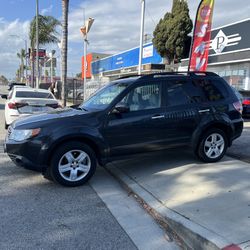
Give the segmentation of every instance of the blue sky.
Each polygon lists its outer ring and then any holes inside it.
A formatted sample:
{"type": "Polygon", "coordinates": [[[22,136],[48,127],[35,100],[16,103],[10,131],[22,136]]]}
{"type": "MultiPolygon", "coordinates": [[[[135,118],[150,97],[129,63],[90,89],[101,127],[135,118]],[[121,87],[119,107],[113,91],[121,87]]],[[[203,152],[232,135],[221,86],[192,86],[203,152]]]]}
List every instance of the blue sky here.
{"type": "MultiPolygon", "coordinates": [[[[81,58],[83,51],[83,41],[79,29],[83,25],[84,17],[84,13],[86,18],[91,17],[96,19],[89,34],[89,43],[88,52],[116,53],[139,45],[140,15],[140,0],[111,0],[107,1],[103,0],[70,0],[69,17],[69,38],[68,61],[68,75],[71,76],[81,71],[81,58]]],[[[15,54],[22,48],[24,48],[24,39],[28,39],[29,23],[35,14],[36,0],[10,0],[6,1],[2,0],[0,7],[0,73],[10,78],[13,78],[20,62],[15,54]],[[16,34],[18,37],[11,36],[16,34]]],[[[216,27],[238,21],[250,17],[250,0],[215,0],[215,6],[213,22],[213,27],[216,27]]],[[[171,10],[172,0],[146,0],[145,33],[151,35],[155,26],[159,20],[166,12],[171,10]]],[[[46,15],[51,15],[61,20],[61,0],[39,0],[39,5],[40,13],[46,15]]],[[[195,0],[188,0],[191,18],[194,20],[196,11],[199,1],[195,0]]],[[[56,55],[59,61],[57,71],[60,75],[60,56],[58,45],[43,46],[48,50],[57,49],[56,55]]]]}

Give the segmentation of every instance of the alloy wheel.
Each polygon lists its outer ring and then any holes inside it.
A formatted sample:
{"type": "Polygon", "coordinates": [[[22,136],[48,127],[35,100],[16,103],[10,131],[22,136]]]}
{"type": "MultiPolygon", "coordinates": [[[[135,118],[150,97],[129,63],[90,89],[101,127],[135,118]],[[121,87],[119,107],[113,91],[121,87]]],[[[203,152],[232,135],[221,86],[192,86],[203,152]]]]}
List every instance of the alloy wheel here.
{"type": "Polygon", "coordinates": [[[204,146],[204,151],[207,157],[210,158],[214,159],[220,157],[220,156],[223,152],[225,145],[225,141],[222,135],[218,133],[213,133],[209,135],[205,141],[204,146]]]}
{"type": "Polygon", "coordinates": [[[79,181],[83,179],[89,172],[91,167],[91,161],[89,155],[85,152],[81,150],[70,150],[63,155],[59,161],[58,165],[58,169],[60,174],[62,178],[68,181],[73,182],[79,181]]]}

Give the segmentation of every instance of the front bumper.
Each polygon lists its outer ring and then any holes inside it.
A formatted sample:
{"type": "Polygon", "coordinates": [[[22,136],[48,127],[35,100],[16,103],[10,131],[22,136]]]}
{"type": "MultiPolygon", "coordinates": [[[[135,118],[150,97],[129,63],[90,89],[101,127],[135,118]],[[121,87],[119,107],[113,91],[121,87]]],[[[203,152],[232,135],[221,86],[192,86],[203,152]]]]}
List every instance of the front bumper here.
{"type": "Polygon", "coordinates": [[[6,139],[4,143],[4,152],[6,152],[10,158],[16,165],[41,172],[43,172],[47,167],[47,166],[43,164],[43,157],[41,153],[41,148],[36,144],[30,141],[17,142],[10,140],[6,139]]]}

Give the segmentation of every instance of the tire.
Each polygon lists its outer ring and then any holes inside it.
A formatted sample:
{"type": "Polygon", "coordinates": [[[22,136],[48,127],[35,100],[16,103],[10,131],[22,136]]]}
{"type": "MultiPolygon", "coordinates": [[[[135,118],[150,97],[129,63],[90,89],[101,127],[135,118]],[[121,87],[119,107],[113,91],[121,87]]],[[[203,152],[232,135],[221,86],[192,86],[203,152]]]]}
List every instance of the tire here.
{"type": "Polygon", "coordinates": [[[95,172],[96,168],[96,156],[93,150],[87,145],[83,143],[79,142],[73,142],[73,141],[59,147],[53,154],[51,159],[49,168],[46,172],[45,177],[48,179],[52,179],[62,185],[72,187],[83,185],[85,183],[92,177],[95,172]]]}
{"type": "Polygon", "coordinates": [[[9,126],[9,124],[8,126],[5,120],[5,129],[7,130],[9,126]]]}
{"type": "Polygon", "coordinates": [[[218,129],[212,129],[205,132],[202,136],[197,149],[196,154],[201,161],[209,163],[216,162],[220,160],[224,155],[227,149],[228,145],[228,140],[225,133],[222,130],[218,129]]]}

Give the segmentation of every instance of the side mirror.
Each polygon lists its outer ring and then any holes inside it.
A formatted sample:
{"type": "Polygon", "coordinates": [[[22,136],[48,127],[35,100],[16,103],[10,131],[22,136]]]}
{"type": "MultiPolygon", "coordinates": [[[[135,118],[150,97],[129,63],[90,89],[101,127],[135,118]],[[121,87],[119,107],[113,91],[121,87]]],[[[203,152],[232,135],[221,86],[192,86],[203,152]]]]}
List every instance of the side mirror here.
{"type": "Polygon", "coordinates": [[[130,110],[130,109],[127,105],[122,103],[118,103],[112,111],[111,113],[116,114],[128,113],[130,110]]]}
{"type": "Polygon", "coordinates": [[[8,97],[8,95],[6,94],[1,94],[1,98],[3,99],[7,99],[8,97]]]}

